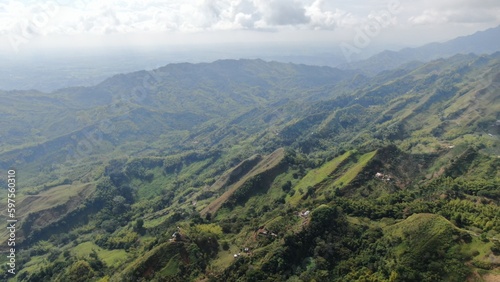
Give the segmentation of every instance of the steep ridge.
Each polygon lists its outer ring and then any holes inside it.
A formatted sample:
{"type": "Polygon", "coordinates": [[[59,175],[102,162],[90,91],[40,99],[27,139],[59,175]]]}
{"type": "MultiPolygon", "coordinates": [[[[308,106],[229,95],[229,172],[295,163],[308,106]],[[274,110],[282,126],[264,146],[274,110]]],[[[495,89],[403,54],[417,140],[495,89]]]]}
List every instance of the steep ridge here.
{"type": "MultiPolygon", "coordinates": [[[[321,88],[322,101],[281,99],[274,103],[248,107],[228,118],[223,117],[191,124],[191,114],[176,116],[188,119],[174,131],[170,127],[141,142],[139,137],[116,134],[124,145],[104,156],[95,156],[94,162],[79,161],[84,176],[61,164],[71,175],[50,171],[50,178],[82,182],[81,186],[42,185],[28,186],[19,191],[20,203],[33,212],[23,220],[31,236],[19,254],[19,281],[66,281],[78,273],[86,273],[104,281],[150,280],[167,281],[266,281],[391,281],[464,281],[474,273],[494,275],[499,263],[496,244],[500,232],[499,207],[500,167],[498,129],[499,112],[498,95],[499,54],[489,56],[461,55],[368,78],[357,88],[346,84],[321,88]],[[79,188],[86,192],[74,202],[62,196],[66,193],[78,194],[79,188]],[[64,214],[65,203],[81,205],[85,198],[84,206],[64,214]]],[[[155,129],[139,127],[164,114],[149,106],[137,105],[137,114],[129,122],[119,123],[126,130],[129,126],[139,135],[155,129]]],[[[126,77],[118,77],[104,86],[113,89],[116,83],[125,83],[126,77]]],[[[215,66],[208,64],[202,68],[224,68],[225,62],[215,66]]],[[[196,65],[180,65],[189,73],[196,65]]],[[[281,85],[280,94],[293,90],[281,85]]],[[[32,173],[20,166],[18,172],[32,173]]]]}
{"type": "Polygon", "coordinates": [[[275,170],[281,170],[282,161],[285,156],[285,150],[281,148],[275,151],[269,155],[265,157],[258,163],[247,173],[240,177],[238,181],[228,187],[226,192],[225,192],[218,198],[212,202],[199,213],[203,216],[205,216],[209,213],[213,215],[227,202],[234,196],[234,194],[251,180],[257,177],[269,178],[273,178],[275,175],[275,170]]]}
{"type": "Polygon", "coordinates": [[[213,184],[207,189],[210,191],[218,191],[224,189],[237,181],[246,175],[257,165],[262,161],[262,156],[258,155],[255,155],[243,161],[235,167],[231,169],[226,172],[213,184]]]}
{"type": "MultiPolygon", "coordinates": [[[[29,236],[35,236],[37,241],[43,238],[42,233],[49,229],[54,229],[54,224],[57,225],[57,222],[68,220],[74,212],[83,213],[80,209],[95,190],[95,185],[91,184],[75,184],[73,185],[66,185],[58,186],[42,192],[36,195],[27,195],[18,199],[17,219],[22,225],[18,232],[16,239],[25,244],[28,244],[25,240],[29,236]]],[[[2,230],[2,235],[8,239],[7,231],[2,230]]],[[[50,232],[60,232],[63,230],[50,230],[50,232]]],[[[3,202],[0,207],[7,208],[3,202]]],[[[8,246],[4,241],[1,246],[8,246]]]]}
{"type": "MultiPolygon", "coordinates": [[[[12,118],[12,122],[4,123],[0,130],[4,137],[0,144],[0,167],[6,168],[13,163],[21,169],[30,170],[30,176],[50,162],[56,166],[68,159],[74,160],[99,158],[107,152],[111,155],[123,150],[130,154],[164,150],[172,153],[204,146],[212,146],[223,138],[232,136],[228,131],[228,123],[242,121],[242,113],[250,113],[257,109],[263,109],[272,115],[276,105],[285,101],[301,101],[328,97],[334,93],[327,91],[330,87],[355,76],[356,72],[338,70],[333,68],[266,62],[259,60],[224,60],[211,63],[197,64],[173,64],[151,71],[142,71],[114,76],[93,87],[66,88],[49,93],[24,91],[10,92],[0,92],[0,96],[8,101],[0,107],[3,113],[12,118]],[[42,101],[33,108],[26,108],[31,98],[42,101]],[[149,143],[149,148],[141,148],[132,153],[135,147],[130,143],[142,144],[149,143]]],[[[253,132],[257,132],[267,125],[270,116],[257,124],[253,132]]],[[[27,184],[32,184],[38,180],[33,178],[27,184]]]]}
{"type": "Polygon", "coordinates": [[[441,58],[447,58],[457,54],[463,54],[474,53],[479,55],[484,54],[491,54],[500,51],[500,26],[483,31],[480,31],[468,36],[464,36],[441,43],[432,43],[416,48],[406,48],[399,51],[384,51],[365,60],[348,63],[339,67],[343,69],[361,69],[368,73],[374,74],[386,70],[394,69],[406,64],[414,61],[427,62],[441,58]]]}

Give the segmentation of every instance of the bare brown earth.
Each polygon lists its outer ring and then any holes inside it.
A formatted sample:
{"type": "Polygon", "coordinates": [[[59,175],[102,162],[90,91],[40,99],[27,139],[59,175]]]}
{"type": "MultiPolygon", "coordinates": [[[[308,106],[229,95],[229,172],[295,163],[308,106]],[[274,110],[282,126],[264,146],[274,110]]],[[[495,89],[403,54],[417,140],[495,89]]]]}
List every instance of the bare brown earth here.
{"type": "Polygon", "coordinates": [[[487,274],[482,277],[482,279],[486,282],[500,282],[500,274],[487,274]]]}

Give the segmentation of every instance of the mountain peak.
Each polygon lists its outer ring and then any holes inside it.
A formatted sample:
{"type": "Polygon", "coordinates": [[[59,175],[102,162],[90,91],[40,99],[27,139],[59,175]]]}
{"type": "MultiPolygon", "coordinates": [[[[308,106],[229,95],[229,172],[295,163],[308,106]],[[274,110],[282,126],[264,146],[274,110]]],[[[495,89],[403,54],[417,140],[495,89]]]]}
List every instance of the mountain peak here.
{"type": "Polygon", "coordinates": [[[405,48],[398,51],[392,51],[386,50],[375,55],[365,60],[342,65],[341,69],[359,69],[370,74],[375,74],[381,71],[397,68],[412,61],[428,62],[440,58],[447,58],[457,54],[467,54],[471,53],[478,54],[491,54],[500,51],[500,25],[486,30],[476,32],[471,35],[463,36],[441,43],[435,42],[414,48],[405,48]]]}

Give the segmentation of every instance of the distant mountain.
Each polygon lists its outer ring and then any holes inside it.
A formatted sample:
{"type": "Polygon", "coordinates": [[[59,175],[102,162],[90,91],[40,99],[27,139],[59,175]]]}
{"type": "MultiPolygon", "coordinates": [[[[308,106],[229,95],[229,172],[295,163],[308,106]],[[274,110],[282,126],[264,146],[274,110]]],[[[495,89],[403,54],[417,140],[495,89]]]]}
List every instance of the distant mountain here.
{"type": "MultiPolygon", "coordinates": [[[[170,64],[152,71],[141,71],[125,74],[116,75],[94,86],[66,88],[49,93],[34,91],[0,91],[0,97],[4,102],[0,107],[4,119],[0,120],[0,153],[7,162],[0,161],[1,168],[14,158],[17,164],[34,163],[38,160],[46,163],[49,154],[55,163],[65,162],[68,153],[85,156],[104,153],[111,148],[135,142],[156,142],[162,136],[168,139],[177,138],[191,132],[214,130],[226,122],[239,118],[244,121],[256,108],[271,108],[287,101],[315,101],[325,98],[331,98],[342,93],[330,90],[343,81],[349,82],[357,73],[333,68],[280,63],[260,60],[220,60],[212,63],[192,64],[188,63],[170,64]],[[91,139],[92,149],[88,152],[77,154],[78,148],[95,133],[98,140],[91,139]]],[[[145,149],[139,146],[132,146],[126,150],[129,155],[133,151],[145,149]]],[[[361,83],[364,79],[358,76],[357,83],[361,83]]],[[[169,147],[174,144],[168,140],[169,147]]]]}
{"type": "Polygon", "coordinates": [[[414,61],[427,62],[440,58],[445,58],[450,57],[456,54],[466,54],[470,53],[479,54],[489,54],[500,51],[500,26],[483,31],[480,31],[468,36],[462,36],[446,42],[440,43],[432,43],[416,48],[406,48],[399,51],[384,51],[365,60],[341,65],[340,69],[359,69],[371,74],[374,74],[384,70],[393,69],[414,61]]]}

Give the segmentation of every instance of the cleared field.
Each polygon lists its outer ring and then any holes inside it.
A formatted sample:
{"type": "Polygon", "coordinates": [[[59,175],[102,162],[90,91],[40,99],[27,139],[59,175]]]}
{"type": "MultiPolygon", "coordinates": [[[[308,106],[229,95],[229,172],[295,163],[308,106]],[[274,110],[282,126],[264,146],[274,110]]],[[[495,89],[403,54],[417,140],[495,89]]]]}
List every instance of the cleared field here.
{"type": "Polygon", "coordinates": [[[55,187],[47,191],[45,191],[37,195],[31,195],[25,196],[23,200],[19,203],[18,216],[21,218],[25,216],[29,213],[37,212],[49,209],[71,201],[83,200],[89,196],[94,191],[95,187],[93,184],[83,184],[79,185],[64,185],[55,187]]]}
{"type": "Polygon", "coordinates": [[[87,257],[95,250],[99,258],[108,266],[114,267],[118,267],[128,259],[128,254],[124,249],[108,250],[104,249],[91,242],[85,242],[78,245],[71,250],[72,254],[79,257],[87,257]]]}
{"type": "MultiPolygon", "coordinates": [[[[95,190],[95,184],[86,183],[88,184],[68,185],[64,185],[58,186],[46,191],[41,192],[37,195],[21,195],[16,201],[16,217],[20,225],[22,225],[24,220],[28,214],[39,213],[38,218],[35,222],[39,226],[47,224],[59,218],[65,214],[74,210],[90,196],[95,190]]],[[[0,231],[0,235],[3,238],[7,238],[7,229],[0,231]]],[[[0,209],[6,210],[5,203],[1,203],[4,205],[0,205],[0,209]]],[[[4,214],[0,219],[5,218],[4,214]]],[[[22,238],[20,233],[18,236],[22,238]]]]}
{"type": "Polygon", "coordinates": [[[356,164],[343,174],[343,176],[337,179],[334,183],[334,185],[344,186],[350,183],[363,169],[368,163],[375,155],[377,151],[373,151],[373,152],[368,153],[361,156],[356,164]]]}
{"type": "Polygon", "coordinates": [[[296,193],[289,199],[290,204],[294,205],[294,206],[298,204],[300,200],[302,195],[298,193],[299,189],[305,189],[310,186],[313,187],[322,182],[330,175],[346,160],[353,154],[349,151],[338,157],[337,157],[321,166],[320,168],[314,169],[310,171],[295,185],[294,189],[296,193]]]}

